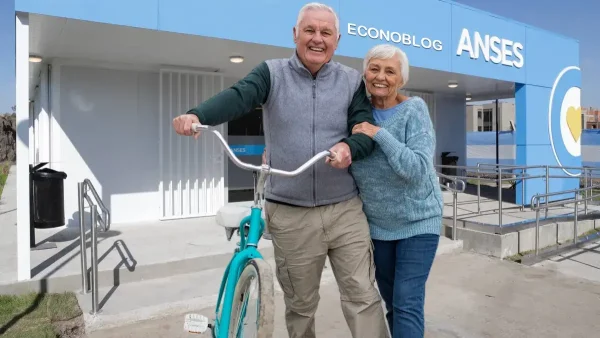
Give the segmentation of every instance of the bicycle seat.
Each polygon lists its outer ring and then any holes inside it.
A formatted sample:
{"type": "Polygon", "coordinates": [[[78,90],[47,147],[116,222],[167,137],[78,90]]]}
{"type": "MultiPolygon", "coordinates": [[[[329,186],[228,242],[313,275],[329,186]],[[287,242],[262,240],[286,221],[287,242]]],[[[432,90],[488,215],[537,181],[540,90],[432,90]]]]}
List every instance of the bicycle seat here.
{"type": "MultiPolygon", "coordinates": [[[[239,228],[242,219],[250,215],[251,209],[252,204],[253,206],[253,201],[248,201],[246,202],[237,202],[229,203],[220,208],[217,212],[216,217],[217,224],[226,228],[239,228]]],[[[262,209],[261,217],[264,221],[265,217],[264,209],[262,209]]]]}

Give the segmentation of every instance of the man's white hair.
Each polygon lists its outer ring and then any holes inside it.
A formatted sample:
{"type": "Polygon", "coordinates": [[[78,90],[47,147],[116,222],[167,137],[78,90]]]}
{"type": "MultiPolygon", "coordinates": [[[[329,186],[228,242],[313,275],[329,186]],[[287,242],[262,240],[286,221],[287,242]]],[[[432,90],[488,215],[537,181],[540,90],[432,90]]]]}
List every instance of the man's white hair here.
{"type": "Polygon", "coordinates": [[[297,19],[296,27],[296,37],[299,33],[299,26],[301,22],[306,11],[311,10],[323,10],[328,11],[334,15],[335,19],[335,27],[338,37],[341,35],[339,27],[339,19],[337,13],[333,9],[333,8],[327,5],[320,3],[316,2],[312,2],[305,5],[300,9],[297,19]]]}
{"type": "Polygon", "coordinates": [[[380,44],[371,48],[366,55],[363,61],[363,72],[366,70],[371,59],[389,59],[397,56],[397,60],[398,59],[404,86],[406,85],[409,79],[409,63],[408,59],[406,55],[399,47],[389,44],[380,44]]]}

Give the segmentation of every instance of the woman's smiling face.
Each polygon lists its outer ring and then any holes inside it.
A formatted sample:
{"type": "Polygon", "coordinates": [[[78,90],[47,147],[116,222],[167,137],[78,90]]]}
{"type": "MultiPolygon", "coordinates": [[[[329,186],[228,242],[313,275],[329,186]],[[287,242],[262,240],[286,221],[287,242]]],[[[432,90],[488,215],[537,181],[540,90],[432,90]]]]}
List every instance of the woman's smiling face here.
{"type": "Polygon", "coordinates": [[[367,89],[370,94],[375,97],[384,98],[393,96],[395,97],[397,93],[397,89],[402,87],[403,83],[403,80],[401,72],[399,58],[396,56],[388,59],[371,59],[369,62],[364,74],[367,85],[367,89]]]}

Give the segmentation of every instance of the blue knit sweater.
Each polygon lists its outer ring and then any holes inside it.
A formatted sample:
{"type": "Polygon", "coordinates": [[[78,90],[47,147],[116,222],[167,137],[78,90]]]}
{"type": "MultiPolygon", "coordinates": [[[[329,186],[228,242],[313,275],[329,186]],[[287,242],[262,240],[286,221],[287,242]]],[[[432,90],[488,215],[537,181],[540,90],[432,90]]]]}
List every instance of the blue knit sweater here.
{"type": "Polygon", "coordinates": [[[376,143],[374,151],[370,156],[351,165],[351,171],[356,181],[370,227],[371,237],[377,240],[398,240],[421,234],[439,234],[442,222],[443,200],[433,163],[433,158],[436,145],[435,134],[426,103],[420,97],[413,97],[389,109],[383,110],[374,109],[376,124],[381,128],[374,137],[376,143]]]}

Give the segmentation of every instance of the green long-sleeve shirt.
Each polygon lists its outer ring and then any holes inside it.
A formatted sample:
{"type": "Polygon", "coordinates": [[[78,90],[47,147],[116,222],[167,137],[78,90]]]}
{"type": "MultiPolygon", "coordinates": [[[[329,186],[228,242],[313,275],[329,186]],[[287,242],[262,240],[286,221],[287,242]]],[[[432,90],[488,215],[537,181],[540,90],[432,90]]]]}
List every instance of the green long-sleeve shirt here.
{"type": "MultiPolygon", "coordinates": [[[[238,119],[266,102],[271,92],[271,74],[267,62],[262,62],[245,77],[233,85],[202,103],[188,112],[196,115],[202,124],[213,126],[238,119]]],[[[364,121],[375,125],[371,109],[371,105],[366,93],[364,84],[362,82],[354,94],[349,105],[347,125],[348,129],[348,136],[340,140],[349,146],[353,161],[363,159],[373,151],[374,143],[372,139],[363,134],[351,134],[352,127],[364,121]]]]}

